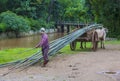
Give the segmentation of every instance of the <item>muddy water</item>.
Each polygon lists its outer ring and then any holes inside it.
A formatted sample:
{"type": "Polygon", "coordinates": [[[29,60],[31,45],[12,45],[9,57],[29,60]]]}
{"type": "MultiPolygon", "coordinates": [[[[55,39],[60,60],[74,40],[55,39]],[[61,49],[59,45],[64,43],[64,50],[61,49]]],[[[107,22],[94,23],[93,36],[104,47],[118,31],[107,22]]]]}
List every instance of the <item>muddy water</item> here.
{"type": "Polygon", "coordinates": [[[102,71],[104,72],[100,72],[100,73],[108,76],[113,78],[117,81],[120,81],[120,71],[102,71]]]}
{"type": "MultiPolygon", "coordinates": [[[[35,47],[35,46],[40,40],[40,36],[41,38],[40,33],[39,35],[29,36],[30,37],[16,38],[8,39],[0,40],[0,50],[3,49],[11,48],[24,47],[35,47]]],[[[54,40],[63,36],[63,34],[61,33],[51,33],[53,34],[48,34],[49,40],[50,41],[54,40]]]]}

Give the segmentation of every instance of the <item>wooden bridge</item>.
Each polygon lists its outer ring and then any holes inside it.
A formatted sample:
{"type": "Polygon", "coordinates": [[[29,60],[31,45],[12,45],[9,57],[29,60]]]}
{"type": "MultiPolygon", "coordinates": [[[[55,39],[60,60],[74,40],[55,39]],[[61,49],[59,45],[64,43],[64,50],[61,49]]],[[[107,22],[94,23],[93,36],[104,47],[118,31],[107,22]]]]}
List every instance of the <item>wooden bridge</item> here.
{"type": "Polygon", "coordinates": [[[59,32],[64,33],[65,31],[65,26],[67,30],[66,32],[69,33],[70,31],[71,26],[72,27],[77,28],[75,27],[79,28],[77,27],[82,28],[86,26],[90,26],[89,25],[93,24],[93,22],[89,23],[85,23],[77,21],[64,21],[62,22],[58,22],[55,24],[55,28],[57,28],[57,32],[59,32]]]}

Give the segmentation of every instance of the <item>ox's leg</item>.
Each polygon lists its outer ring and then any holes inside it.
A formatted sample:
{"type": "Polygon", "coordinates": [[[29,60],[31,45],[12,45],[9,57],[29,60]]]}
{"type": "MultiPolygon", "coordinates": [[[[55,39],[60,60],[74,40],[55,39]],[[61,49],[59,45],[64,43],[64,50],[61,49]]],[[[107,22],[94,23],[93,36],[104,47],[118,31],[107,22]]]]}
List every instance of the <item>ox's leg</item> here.
{"type": "Polygon", "coordinates": [[[105,44],[104,46],[105,42],[106,34],[105,32],[103,39],[103,49],[105,49],[105,44]]]}
{"type": "Polygon", "coordinates": [[[104,46],[105,42],[104,40],[103,43],[103,49],[105,49],[105,44],[104,46]]]}
{"type": "Polygon", "coordinates": [[[81,43],[80,48],[83,49],[83,42],[81,40],[81,42],[80,45],[81,43]]]}
{"type": "Polygon", "coordinates": [[[103,45],[102,41],[100,41],[101,45],[101,48],[103,48],[103,47],[102,44],[103,45]]]}
{"type": "Polygon", "coordinates": [[[84,48],[86,48],[86,42],[84,42],[84,48]]]}

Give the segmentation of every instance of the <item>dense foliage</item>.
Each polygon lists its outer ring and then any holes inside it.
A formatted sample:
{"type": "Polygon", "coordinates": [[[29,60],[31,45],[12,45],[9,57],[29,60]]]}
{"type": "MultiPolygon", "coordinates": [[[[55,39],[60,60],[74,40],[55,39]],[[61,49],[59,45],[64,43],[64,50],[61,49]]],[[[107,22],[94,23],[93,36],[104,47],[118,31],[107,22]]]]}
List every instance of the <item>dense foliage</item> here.
{"type": "Polygon", "coordinates": [[[30,28],[28,22],[21,16],[17,16],[16,14],[9,11],[5,12],[4,12],[0,14],[0,18],[1,24],[2,25],[4,26],[2,28],[1,26],[2,32],[4,29],[4,32],[10,32],[10,31],[15,33],[17,38],[19,34],[19,33],[25,31],[26,32],[30,30],[30,28]],[[5,24],[5,26],[3,25],[5,24]],[[4,23],[4,24],[3,24],[3,23],[4,23]]]}
{"type": "Polygon", "coordinates": [[[104,26],[108,28],[109,30],[109,35],[113,37],[118,37],[119,39],[120,35],[120,0],[88,0],[88,1],[90,5],[90,10],[92,13],[94,17],[95,22],[101,23],[105,25],[104,26]]]}
{"type": "MultiPolygon", "coordinates": [[[[30,26],[30,29],[33,30],[37,30],[41,27],[43,26],[47,28],[54,27],[54,23],[58,22],[59,21],[77,21],[86,23],[93,22],[100,23],[102,24],[109,29],[109,36],[116,37],[120,37],[119,34],[120,36],[120,0],[83,0],[0,0],[0,5],[1,5],[0,9],[0,13],[8,11],[8,10],[17,15],[20,16],[20,15],[24,17],[19,17],[25,19],[25,22],[28,22],[28,26],[30,26]]],[[[7,24],[3,22],[0,22],[0,32],[2,32],[6,31],[7,24]]],[[[16,28],[19,29],[19,28],[20,27],[16,28]]],[[[18,23],[21,21],[17,22],[18,23]]]]}

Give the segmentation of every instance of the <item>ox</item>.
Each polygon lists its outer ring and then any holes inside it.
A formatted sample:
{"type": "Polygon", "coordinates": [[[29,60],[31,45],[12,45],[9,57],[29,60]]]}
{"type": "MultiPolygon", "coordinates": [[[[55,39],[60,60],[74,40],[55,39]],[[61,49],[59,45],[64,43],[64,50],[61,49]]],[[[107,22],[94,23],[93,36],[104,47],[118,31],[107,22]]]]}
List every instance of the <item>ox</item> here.
{"type": "MultiPolygon", "coordinates": [[[[103,27],[102,28],[96,29],[90,32],[87,32],[87,36],[88,34],[87,38],[91,39],[89,40],[86,39],[83,41],[81,41],[81,45],[80,48],[84,49],[82,48],[86,48],[86,42],[90,42],[88,41],[92,40],[92,45],[94,42],[94,40],[96,40],[100,42],[101,44],[101,48],[105,49],[104,42],[105,44],[106,34],[108,31],[108,29],[103,27]],[[94,38],[94,36],[92,35],[98,35],[96,37],[98,38],[94,38]],[[84,41],[84,46],[83,47],[83,43],[84,41]],[[94,34],[94,33],[95,33],[96,34],[94,34]]],[[[96,45],[96,47],[97,47],[97,46],[96,45]]],[[[92,48],[93,48],[93,47],[92,46],[92,48]]]]}
{"type": "Polygon", "coordinates": [[[98,36],[98,42],[99,40],[101,44],[101,48],[105,49],[104,42],[105,44],[106,34],[108,31],[108,29],[103,27],[100,29],[96,29],[95,31],[97,32],[98,36]]]}

